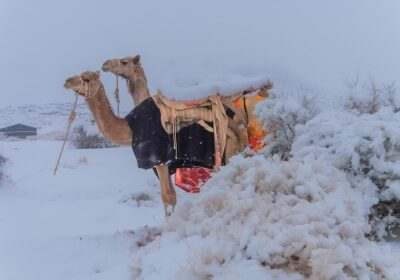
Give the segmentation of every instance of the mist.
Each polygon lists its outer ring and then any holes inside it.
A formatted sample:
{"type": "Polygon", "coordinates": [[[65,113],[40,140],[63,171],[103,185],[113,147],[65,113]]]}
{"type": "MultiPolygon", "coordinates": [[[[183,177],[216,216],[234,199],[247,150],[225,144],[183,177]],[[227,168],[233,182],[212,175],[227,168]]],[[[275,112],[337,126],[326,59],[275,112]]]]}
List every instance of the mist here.
{"type": "MultiPolygon", "coordinates": [[[[224,74],[236,74],[245,76],[268,75],[298,82],[314,88],[328,97],[346,90],[344,81],[358,78],[365,80],[372,79],[378,83],[400,83],[400,1],[348,0],[324,1],[313,0],[293,1],[286,0],[274,1],[178,1],[96,1],[2,0],[0,4],[0,33],[2,38],[0,46],[0,93],[0,106],[36,103],[72,101],[72,94],[63,88],[64,79],[87,70],[99,70],[106,59],[140,54],[152,93],[161,87],[168,91],[168,85],[181,81],[197,83],[224,74]]],[[[103,73],[102,79],[109,94],[113,91],[115,79],[111,74],[103,73]]],[[[124,108],[132,108],[132,103],[125,93],[122,102],[124,108]]]]}

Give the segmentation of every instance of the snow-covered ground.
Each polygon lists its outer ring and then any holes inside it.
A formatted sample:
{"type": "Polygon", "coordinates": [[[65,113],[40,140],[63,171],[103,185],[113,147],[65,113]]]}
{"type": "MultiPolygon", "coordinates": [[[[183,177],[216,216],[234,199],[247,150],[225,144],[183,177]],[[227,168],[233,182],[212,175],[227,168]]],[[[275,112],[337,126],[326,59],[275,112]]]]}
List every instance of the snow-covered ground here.
{"type": "Polygon", "coordinates": [[[164,222],[164,215],[158,193],[159,189],[154,174],[137,169],[131,148],[118,148],[94,150],[86,150],[66,149],[61,165],[56,176],[52,174],[61,144],[61,141],[18,141],[4,142],[0,143],[1,153],[9,159],[6,172],[10,178],[8,184],[0,188],[0,280],[47,279],[129,279],[129,267],[131,260],[131,248],[135,242],[135,232],[146,226],[158,226],[164,222]],[[144,202],[140,201],[142,193],[147,194],[144,202]]]}
{"type": "MultiPolygon", "coordinates": [[[[302,262],[307,260],[322,279],[332,279],[327,275],[335,275],[343,262],[351,269],[366,269],[366,264],[387,269],[393,279],[400,279],[400,246],[396,243],[380,243],[378,247],[363,238],[362,208],[356,206],[361,202],[348,187],[342,175],[321,165],[309,166],[294,162],[265,161],[262,157],[236,161],[208,183],[204,192],[193,196],[178,190],[178,207],[175,215],[169,221],[165,220],[157,181],[152,171],[139,170],[130,147],[87,150],[80,150],[67,146],[56,177],[53,171],[62,142],[58,140],[43,140],[52,135],[61,135],[66,114],[58,118],[47,118],[44,112],[69,109],[69,104],[54,104],[37,107],[23,107],[28,113],[18,115],[22,122],[28,121],[40,128],[38,137],[32,140],[0,141],[0,153],[8,159],[5,169],[8,179],[0,188],[0,280],[37,280],[58,279],[62,280],[151,279],[261,279],[302,279],[302,262]],[[303,200],[307,189],[315,199],[314,206],[303,200]],[[287,271],[278,268],[287,257],[291,260],[287,271]],[[313,246],[331,250],[334,254],[324,251],[314,252],[313,246]],[[350,217],[344,211],[346,207],[355,211],[350,217]],[[337,228],[330,223],[329,219],[340,221],[337,228]],[[308,225],[307,219],[322,222],[308,225]],[[321,261],[327,261],[328,267],[321,267],[321,261]],[[302,245],[312,249],[302,251],[302,245]],[[278,269],[269,269],[275,263],[278,269]],[[285,176],[292,179],[285,183],[285,176]],[[348,201],[339,200],[348,196],[348,201]],[[329,262],[338,262],[336,267],[329,262]]],[[[8,107],[0,111],[2,116],[20,112],[22,108],[8,107]]],[[[81,106],[82,121],[90,122],[90,117],[81,106]]]]}

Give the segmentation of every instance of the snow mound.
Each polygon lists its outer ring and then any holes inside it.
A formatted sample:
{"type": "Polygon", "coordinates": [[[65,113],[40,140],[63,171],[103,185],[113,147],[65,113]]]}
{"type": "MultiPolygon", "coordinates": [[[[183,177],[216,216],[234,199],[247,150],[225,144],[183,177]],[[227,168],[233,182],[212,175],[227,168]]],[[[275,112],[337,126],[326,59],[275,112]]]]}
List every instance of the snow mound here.
{"type": "Polygon", "coordinates": [[[385,226],[393,227],[400,223],[400,214],[397,201],[400,197],[400,133],[399,129],[400,117],[400,112],[395,112],[388,107],[382,107],[379,111],[373,114],[356,114],[344,111],[335,111],[322,113],[302,126],[297,127],[297,137],[293,144],[292,149],[293,156],[299,160],[313,160],[318,159],[336,167],[346,173],[353,187],[363,194],[365,207],[370,208],[375,204],[380,203],[373,216],[372,224],[380,239],[386,234],[385,226]]]}
{"type": "Polygon", "coordinates": [[[367,211],[358,192],[352,189],[342,172],[319,161],[306,164],[292,159],[288,162],[280,161],[277,156],[269,160],[260,155],[250,158],[235,157],[229,165],[224,167],[207,182],[200,194],[180,202],[174,214],[166,224],[162,236],[138,251],[132,266],[135,279],[159,279],[161,274],[166,279],[269,279],[379,279],[390,276],[390,261],[376,244],[368,240],[365,235],[370,229],[367,220],[367,211]]]}

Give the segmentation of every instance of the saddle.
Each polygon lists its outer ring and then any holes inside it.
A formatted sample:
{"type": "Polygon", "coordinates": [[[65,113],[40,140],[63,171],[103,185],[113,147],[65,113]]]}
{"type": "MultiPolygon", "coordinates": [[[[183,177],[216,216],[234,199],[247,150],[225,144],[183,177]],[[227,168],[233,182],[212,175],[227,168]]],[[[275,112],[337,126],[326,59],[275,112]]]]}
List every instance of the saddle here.
{"type": "Polygon", "coordinates": [[[218,93],[205,98],[187,101],[168,99],[159,91],[153,98],[156,105],[160,110],[162,126],[166,132],[173,135],[174,145],[176,148],[176,133],[184,127],[196,122],[209,132],[214,132],[215,156],[215,162],[214,169],[218,170],[222,163],[222,158],[225,151],[225,158],[229,158],[234,154],[244,149],[249,144],[249,140],[247,132],[248,124],[248,119],[247,112],[237,105],[244,102],[244,96],[250,93],[258,92],[258,95],[267,95],[267,91],[272,88],[272,83],[268,82],[257,89],[252,87],[229,96],[223,96],[218,93]]]}

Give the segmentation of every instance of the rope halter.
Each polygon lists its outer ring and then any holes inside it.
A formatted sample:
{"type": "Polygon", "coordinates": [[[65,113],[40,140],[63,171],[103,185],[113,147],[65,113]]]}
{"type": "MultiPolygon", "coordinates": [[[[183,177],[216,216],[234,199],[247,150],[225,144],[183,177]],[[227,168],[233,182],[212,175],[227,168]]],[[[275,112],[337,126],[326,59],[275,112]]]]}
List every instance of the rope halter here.
{"type": "Polygon", "coordinates": [[[77,93],[84,96],[86,98],[84,99],[89,99],[95,97],[98,93],[101,85],[100,80],[96,80],[87,82],[84,81],[81,76],[78,76],[81,82],[84,86],[85,91],[82,93],[80,89],[75,90],[76,92],[77,93]],[[91,90],[93,86],[97,81],[97,89],[93,92],[95,93],[91,93],[91,90]]]}

